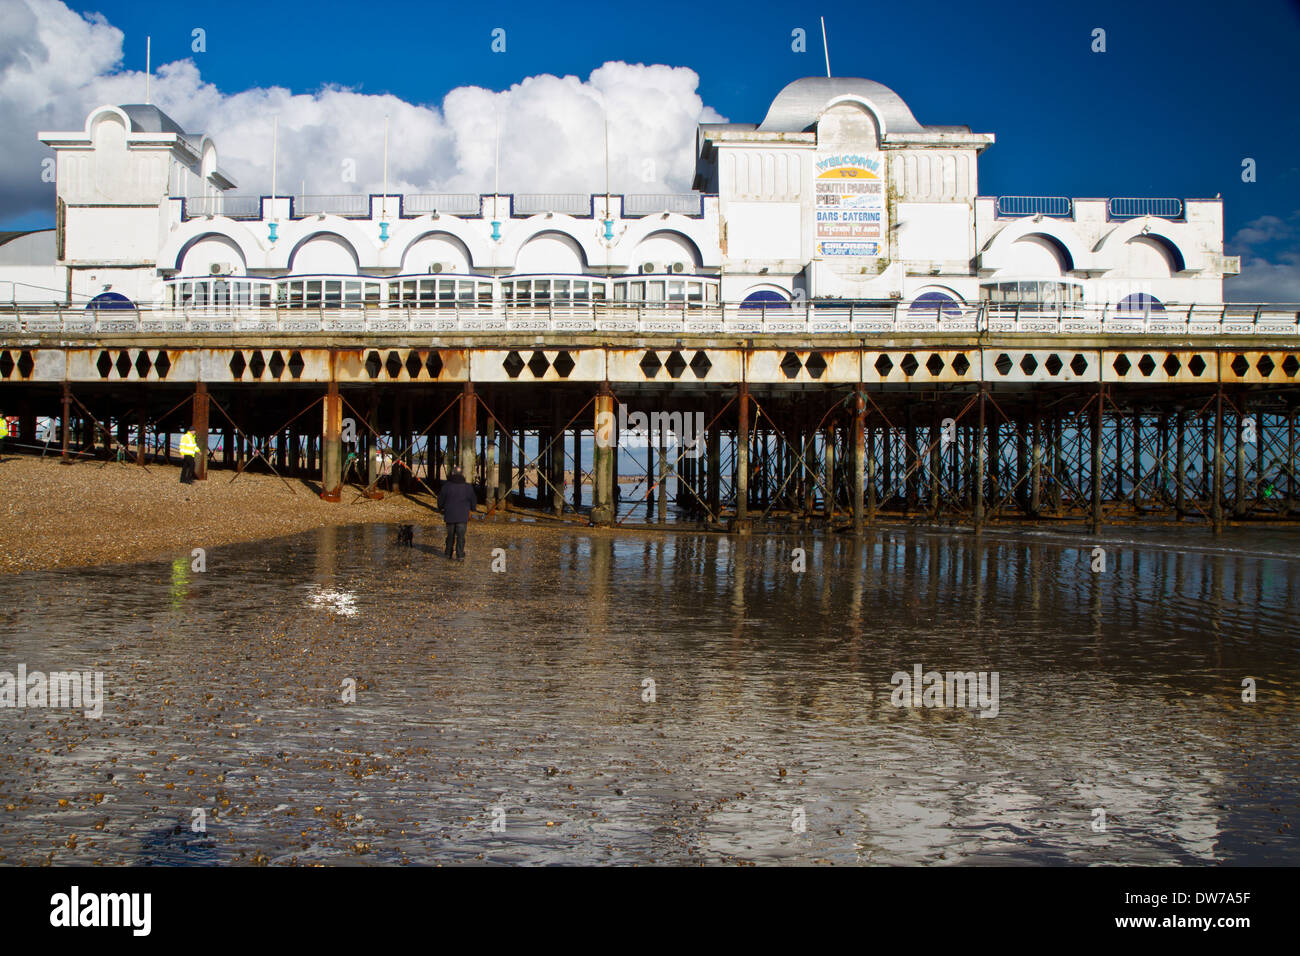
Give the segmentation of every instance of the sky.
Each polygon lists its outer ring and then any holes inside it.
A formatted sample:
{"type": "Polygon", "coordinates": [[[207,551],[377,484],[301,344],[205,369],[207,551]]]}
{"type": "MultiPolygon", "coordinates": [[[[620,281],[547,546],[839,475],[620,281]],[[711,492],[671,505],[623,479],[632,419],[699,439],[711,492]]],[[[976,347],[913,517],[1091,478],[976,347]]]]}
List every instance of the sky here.
{"type": "Polygon", "coordinates": [[[1224,198],[1227,252],[1243,256],[1243,274],[1224,283],[1228,299],[1300,303],[1300,0],[983,4],[743,3],[570,4],[310,3],[227,2],[201,6],[140,0],[0,0],[0,230],[52,225],[53,187],[40,174],[50,151],[35,141],[38,130],[79,129],[93,106],[144,100],[145,36],[152,37],[152,99],[188,130],[211,134],[241,196],[270,193],[272,117],[278,117],[278,192],[337,194],[382,190],[385,116],[389,125],[388,189],[419,192],[492,191],[497,123],[500,127],[502,192],[597,192],[605,190],[605,119],[609,124],[609,181],[614,192],[682,191],[690,188],[697,123],[761,121],[775,93],[795,77],[825,74],[818,15],[825,16],[832,73],[874,79],[898,91],[922,124],[962,124],[998,138],[979,160],[981,195],[1224,198]],[[1254,181],[1242,179],[1245,161],[1253,160],[1254,181]]]}

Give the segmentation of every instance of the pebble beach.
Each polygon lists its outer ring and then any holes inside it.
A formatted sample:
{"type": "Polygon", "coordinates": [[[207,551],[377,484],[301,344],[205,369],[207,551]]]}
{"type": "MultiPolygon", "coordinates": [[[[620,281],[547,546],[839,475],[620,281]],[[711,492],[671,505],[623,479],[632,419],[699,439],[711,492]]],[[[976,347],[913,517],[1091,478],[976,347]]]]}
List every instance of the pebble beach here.
{"type": "Polygon", "coordinates": [[[339,504],[322,501],[315,487],[300,480],[246,472],[233,480],[234,472],[211,470],[207,480],[186,486],[179,482],[179,466],[151,464],[143,468],[133,464],[80,461],[64,466],[58,459],[8,455],[0,459],[0,478],[4,491],[0,507],[0,574],[143,561],[171,555],[195,547],[238,543],[294,534],[325,526],[400,522],[442,527],[442,520],[428,494],[411,497],[391,493],[376,501],[359,496],[355,488],[345,488],[339,504]]]}

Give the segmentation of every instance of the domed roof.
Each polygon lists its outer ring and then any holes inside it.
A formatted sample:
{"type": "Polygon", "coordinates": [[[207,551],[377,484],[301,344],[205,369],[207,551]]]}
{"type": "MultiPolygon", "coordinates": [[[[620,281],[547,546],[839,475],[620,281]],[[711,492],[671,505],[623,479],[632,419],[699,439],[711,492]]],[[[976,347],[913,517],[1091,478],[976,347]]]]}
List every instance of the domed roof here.
{"type": "Polygon", "coordinates": [[[862,78],[806,77],[791,82],[774,99],[758,130],[776,132],[803,132],[813,126],[832,99],[847,97],[864,101],[876,115],[883,133],[922,132],[924,128],[917,122],[907,105],[897,93],[882,84],[862,78]]]}

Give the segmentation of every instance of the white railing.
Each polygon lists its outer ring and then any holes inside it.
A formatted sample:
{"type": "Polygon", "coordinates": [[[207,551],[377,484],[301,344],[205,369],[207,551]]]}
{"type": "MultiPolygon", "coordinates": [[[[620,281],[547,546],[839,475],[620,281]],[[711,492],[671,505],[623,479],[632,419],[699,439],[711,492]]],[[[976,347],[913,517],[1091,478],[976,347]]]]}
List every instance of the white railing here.
{"type": "Polygon", "coordinates": [[[623,305],[609,302],[524,308],[498,304],[431,309],[391,305],[342,308],[224,307],[220,308],[166,307],[90,310],[75,306],[0,305],[0,336],[46,335],[92,337],[115,334],[299,333],[492,333],[511,332],[680,334],[917,335],[957,334],[1242,336],[1300,336],[1300,305],[1231,305],[1193,306],[1148,313],[1116,311],[1111,307],[1040,309],[992,306],[935,308],[902,303],[894,305],[838,305],[826,302],[778,308],[747,308],[737,304],[704,307],[623,305]]]}
{"type": "Polygon", "coordinates": [[[1054,218],[1070,218],[1072,214],[1072,200],[1066,197],[1014,196],[999,196],[996,201],[996,214],[1000,217],[1020,217],[1034,215],[1041,215],[1054,218]]]}
{"type": "Polygon", "coordinates": [[[186,197],[185,202],[185,219],[191,219],[209,215],[240,219],[257,219],[261,217],[261,196],[234,196],[222,194],[213,196],[186,197]]]}
{"type": "Polygon", "coordinates": [[[402,214],[409,216],[435,212],[457,215],[477,215],[481,208],[479,194],[409,194],[402,197],[402,214]]]}
{"type": "Polygon", "coordinates": [[[690,193],[628,194],[623,197],[623,215],[629,217],[637,217],[657,214],[665,212],[698,217],[702,211],[702,194],[698,192],[690,193]]]}
{"type": "MultiPolygon", "coordinates": [[[[370,216],[370,197],[366,195],[298,195],[293,198],[293,213],[295,217],[324,214],[331,214],[351,218],[364,218],[370,216]]],[[[392,208],[396,208],[398,201],[396,196],[388,197],[392,208]]]]}
{"type": "Polygon", "coordinates": [[[1113,220],[1131,219],[1146,216],[1171,219],[1181,219],[1183,214],[1183,200],[1175,198],[1132,198],[1122,197],[1108,199],[1108,217],[1113,220]]]}
{"type": "Polygon", "coordinates": [[[551,212],[574,215],[585,215],[590,212],[592,205],[592,197],[587,194],[515,194],[513,207],[515,215],[533,215],[551,212]]]}

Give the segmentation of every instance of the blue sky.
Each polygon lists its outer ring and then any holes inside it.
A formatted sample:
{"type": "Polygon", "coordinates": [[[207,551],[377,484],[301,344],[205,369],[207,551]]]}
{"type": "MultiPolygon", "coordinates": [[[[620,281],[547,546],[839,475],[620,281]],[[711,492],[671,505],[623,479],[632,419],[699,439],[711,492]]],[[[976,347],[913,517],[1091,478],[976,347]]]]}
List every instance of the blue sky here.
{"type": "Polygon", "coordinates": [[[699,74],[702,101],[733,121],[758,122],[778,89],[795,77],[824,73],[817,14],[826,16],[833,73],[875,79],[895,89],[925,124],[965,124],[998,137],[979,164],[982,195],[1224,197],[1227,240],[1252,223],[1245,252],[1273,259],[1300,249],[1300,117],[1300,0],[1256,0],[1243,4],[1200,2],[1114,2],[1051,4],[709,4],[661,0],[652,4],[439,4],[402,2],[282,4],[236,0],[206,7],[136,0],[68,4],[82,13],[98,12],[125,34],[126,68],[143,68],[144,35],[152,34],[154,64],[193,57],[205,80],[227,93],[274,85],[309,94],[329,83],[436,106],[453,87],[474,85],[500,90],[536,73],[587,75],[607,60],[688,66],[699,74]],[[800,27],[808,32],[808,53],[792,52],[790,31],[800,27]],[[497,26],[506,29],[507,53],[492,53],[490,33],[497,26]],[[191,53],[191,30],[205,29],[208,52],[191,53]],[[1091,52],[1093,29],[1105,29],[1106,53],[1091,52]],[[1242,160],[1256,160],[1257,181],[1242,182],[1242,160]]]}

